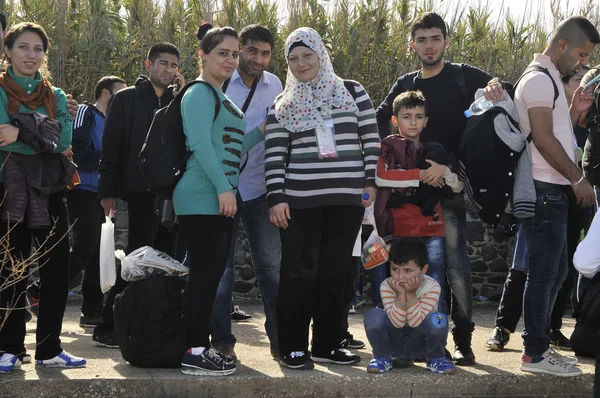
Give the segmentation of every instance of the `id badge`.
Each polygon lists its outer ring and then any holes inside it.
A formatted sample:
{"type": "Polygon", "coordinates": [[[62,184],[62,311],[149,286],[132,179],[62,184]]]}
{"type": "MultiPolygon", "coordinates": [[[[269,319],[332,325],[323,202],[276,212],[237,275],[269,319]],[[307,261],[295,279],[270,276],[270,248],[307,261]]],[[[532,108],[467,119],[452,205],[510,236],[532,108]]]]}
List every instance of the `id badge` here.
{"type": "Polygon", "coordinates": [[[318,146],[318,153],[319,159],[332,158],[337,158],[338,156],[336,148],[334,125],[332,118],[323,118],[324,127],[318,127],[315,129],[317,148],[318,146]]]}

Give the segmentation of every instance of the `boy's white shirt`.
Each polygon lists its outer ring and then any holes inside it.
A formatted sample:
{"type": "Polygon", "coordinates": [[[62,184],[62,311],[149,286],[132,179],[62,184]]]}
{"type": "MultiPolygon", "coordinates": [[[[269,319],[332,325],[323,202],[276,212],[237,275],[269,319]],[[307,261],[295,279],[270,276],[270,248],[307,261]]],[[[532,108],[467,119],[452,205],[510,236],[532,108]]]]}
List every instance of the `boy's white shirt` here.
{"type": "Polygon", "coordinates": [[[600,242],[600,211],[598,211],[594,217],[594,218],[587,234],[583,241],[580,242],[573,257],[574,268],[581,273],[585,277],[591,279],[600,271],[600,249],[597,247],[600,242]]]}

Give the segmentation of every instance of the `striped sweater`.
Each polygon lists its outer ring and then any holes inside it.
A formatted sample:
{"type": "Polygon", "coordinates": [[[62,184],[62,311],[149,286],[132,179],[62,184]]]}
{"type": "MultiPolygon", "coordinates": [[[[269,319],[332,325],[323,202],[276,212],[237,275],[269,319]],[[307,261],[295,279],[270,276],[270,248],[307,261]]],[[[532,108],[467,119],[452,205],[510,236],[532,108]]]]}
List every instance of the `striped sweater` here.
{"type": "Polygon", "coordinates": [[[333,108],[332,113],[338,158],[319,159],[314,129],[293,133],[282,127],[275,116],[274,106],[270,109],[267,120],[265,144],[265,174],[269,206],[272,207],[280,203],[287,202],[290,207],[300,209],[334,205],[355,205],[360,206],[363,189],[367,186],[375,187],[375,174],[380,148],[380,142],[374,110],[370,98],[365,90],[359,83],[355,83],[356,101],[359,110],[358,114],[339,108],[333,108]]]}
{"type": "Polygon", "coordinates": [[[440,293],[440,285],[432,278],[423,274],[423,279],[421,284],[415,292],[415,298],[407,303],[399,303],[396,299],[396,294],[390,286],[388,282],[389,278],[382,282],[380,289],[380,293],[384,309],[393,325],[397,328],[409,327],[414,328],[418,327],[428,314],[433,311],[437,311],[437,309],[440,293]]]}

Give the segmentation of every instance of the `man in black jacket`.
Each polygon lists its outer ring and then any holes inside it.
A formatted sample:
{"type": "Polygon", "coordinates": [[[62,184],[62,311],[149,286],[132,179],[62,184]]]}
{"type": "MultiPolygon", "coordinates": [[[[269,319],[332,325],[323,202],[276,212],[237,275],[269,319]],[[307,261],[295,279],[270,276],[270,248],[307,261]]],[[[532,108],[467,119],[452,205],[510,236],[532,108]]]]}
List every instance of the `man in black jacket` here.
{"type": "MultiPolygon", "coordinates": [[[[399,77],[387,96],[376,111],[379,134],[382,139],[390,134],[389,124],[392,116],[392,105],[395,98],[404,91],[420,90],[427,100],[429,120],[422,133],[422,142],[435,141],[443,145],[446,151],[456,154],[466,125],[466,119],[463,113],[474,99],[475,90],[486,86],[492,81],[492,76],[477,68],[464,64],[458,65],[444,61],[444,52],[450,43],[447,34],[447,27],[442,17],[435,13],[426,13],[421,15],[413,22],[411,47],[421,62],[421,69],[399,77]]],[[[452,295],[451,315],[454,326],[452,330],[456,349],[454,355],[458,365],[474,365],[475,359],[471,346],[471,338],[474,327],[472,320],[472,283],[469,258],[467,252],[466,223],[466,211],[463,193],[442,200],[442,207],[445,230],[445,264],[447,276],[452,295]]],[[[443,185],[444,165],[428,168],[421,180],[430,185],[443,185]]],[[[498,90],[491,93],[501,96],[502,91],[498,83],[498,90]]]]}
{"type": "Polygon", "coordinates": [[[94,104],[86,102],[78,107],[78,112],[74,119],[72,147],[74,160],[77,165],[81,184],[68,191],[66,195],[70,221],[74,237],[70,263],[70,279],[74,278],[84,270],[82,289],[83,301],[81,310],[80,327],[93,327],[101,323],[104,295],[100,289],[99,270],[99,252],[101,228],[104,218],[104,211],[100,204],[97,193],[98,183],[98,170],[102,145],[102,136],[108,104],[113,95],[127,86],[125,80],[116,76],[105,76],[98,81],[94,89],[95,100],[94,104]]]}
{"type": "MultiPolygon", "coordinates": [[[[102,140],[102,151],[100,159],[98,193],[106,216],[116,209],[117,197],[122,198],[128,204],[128,243],[127,254],[143,246],[150,246],[174,256],[176,236],[169,233],[167,229],[161,226],[160,219],[155,211],[156,196],[147,190],[138,163],[138,156],[152,121],[155,111],[169,104],[174,95],[172,86],[181,87],[186,83],[178,71],[179,59],[179,52],[175,46],[169,43],[159,43],[152,46],[144,63],[148,76],[140,76],[133,86],[120,91],[113,96],[109,105],[102,140]]],[[[117,282],[108,295],[103,315],[103,324],[95,329],[93,337],[95,345],[117,348],[119,344],[115,341],[112,306],[115,296],[123,290],[126,284],[117,272],[117,282]]]]}

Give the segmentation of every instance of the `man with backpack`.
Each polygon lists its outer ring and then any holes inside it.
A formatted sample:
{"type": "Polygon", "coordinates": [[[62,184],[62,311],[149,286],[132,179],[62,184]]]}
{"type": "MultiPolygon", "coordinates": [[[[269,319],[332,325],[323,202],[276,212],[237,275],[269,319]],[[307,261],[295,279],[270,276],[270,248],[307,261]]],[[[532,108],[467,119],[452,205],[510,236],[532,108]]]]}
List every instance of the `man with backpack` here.
{"type": "MultiPolygon", "coordinates": [[[[213,343],[218,350],[236,359],[234,348],[236,340],[231,327],[232,313],[231,309],[234,277],[235,253],[235,246],[240,220],[248,237],[252,262],[257,278],[266,317],[265,326],[273,357],[278,355],[275,313],[281,260],[281,245],[279,231],[269,220],[269,207],[266,197],[264,151],[264,141],[255,146],[242,158],[237,197],[237,212],[234,218],[232,241],[226,267],[218,288],[213,308],[211,322],[213,343]]],[[[239,65],[229,81],[224,82],[223,90],[244,113],[247,121],[247,133],[265,121],[268,109],[283,90],[282,85],[278,77],[266,71],[274,45],[273,34],[266,28],[259,25],[250,25],[241,30],[239,35],[241,46],[239,65]]]]}
{"type": "Polygon", "coordinates": [[[70,262],[70,269],[71,275],[85,271],[82,286],[83,300],[80,321],[80,327],[94,327],[101,323],[104,294],[100,291],[99,270],[99,253],[101,226],[104,219],[104,212],[98,200],[98,170],[102,145],[102,136],[108,104],[113,95],[127,86],[125,80],[116,76],[105,76],[99,80],[95,87],[94,93],[95,104],[86,102],[78,107],[78,111],[73,123],[73,138],[72,143],[74,160],[78,166],[78,171],[81,183],[66,193],[70,221],[73,225],[74,239],[70,262]]]}
{"type": "MultiPolygon", "coordinates": [[[[426,13],[417,17],[412,26],[411,34],[412,38],[411,47],[421,62],[421,70],[402,75],[397,81],[386,98],[376,111],[379,133],[382,139],[390,134],[389,122],[391,118],[393,101],[403,91],[420,90],[428,101],[429,120],[421,135],[423,142],[436,141],[444,146],[445,150],[457,154],[460,142],[466,126],[466,119],[463,113],[472,101],[476,90],[486,86],[494,78],[484,71],[466,64],[452,64],[444,59],[444,53],[450,42],[447,36],[447,27],[442,17],[435,13],[426,13]]],[[[452,331],[455,344],[454,360],[460,365],[474,365],[475,357],[471,348],[471,339],[474,326],[472,319],[472,283],[469,259],[467,251],[465,200],[463,194],[455,194],[450,198],[441,201],[445,230],[445,263],[447,276],[452,294],[451,314],[454,325],[452,331]]],[[[421,179],[424,183],[441,187],[445,166],[429,168],[421,179]]]]}
{"type": "Polygon", "coordinates": [[[524,295],[524,315],[525,329],[523,335],[525,349],[521,359],[521,371],[550,374],[565,377],[581,375],[581,370],[576,367],[577,359],[560,355],[549,347],[549,326],[552,308],[559,290],[568,273],[567,256],[567,223],[569,207],[569,196],[574,195],[579,206],[588,207],[594,203],[594,190],[577,166],[578,154],[573,127],[592,103],[591,92],[582,93],[581,86],[575,92],[569,109],[560,77],[571,75],[588,62],[590,55],[600,40],[600,35],[591,22],[582,17],[571,17],[562,22],[555,30],[548,46],[542,54],[535,54],[529,68],[536,66],[547,69],[549,74],[537,70],[524,75],[515,91],[514,102],[518,112],[521,131],[525,137],[531,135],[531,168],[537,197],[534,216],[523,220],[522,225],[525,233],[528,256],[528,275],[524,295]],[[556,101],[552,81],[560,88],[556,101]]]}
{"type": "MultiPolygon", "coordinates": [[[[171,43],[159,43],[152,46],[144,63],[148,76],[141,75],[132,87],[120,91],[114,95],[109,106],[103,134],[99,171],[98,193],[106,216],[116,209],[117,197],[122,198],[128,205],[128,253],[142,246],[149,246],[173,256],[175,249],[176,235],[170,234],[167,228],[163,227],[155,209],[156,196],[149,192],[143,180],[138,162],[138,157],[154,115],[157,110],[168,105],[174,96],[174,86],[177,90],[185,85],[184,77],[178,72],[180,58],[178,49],[171,43]]],[[[126,284],[117,271],[117,282],[109,292],[103,315],[103,324],[94,330],[93,340],[95,345],[115,348],[119,347],[114,335],[113,305],[115,296],[125,288],[126,284]]]]}

